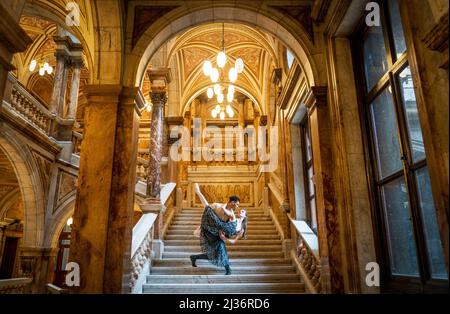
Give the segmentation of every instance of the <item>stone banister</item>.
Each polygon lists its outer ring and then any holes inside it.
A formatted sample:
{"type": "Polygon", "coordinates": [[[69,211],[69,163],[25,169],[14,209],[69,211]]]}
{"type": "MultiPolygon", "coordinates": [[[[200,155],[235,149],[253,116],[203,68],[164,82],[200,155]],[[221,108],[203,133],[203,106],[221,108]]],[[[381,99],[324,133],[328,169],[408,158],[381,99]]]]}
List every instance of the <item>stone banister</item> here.
{"type": "Polygon", "coordinates": [[[309,293],[323,293],[325,292],[322,286],[321,279],[321,264],[319,252],[318,238],[310,228],[305,221],[299,220],[295,220],[289,217],[297,236],[297,240],[296,249],[291,251],[291,256],[301,274],[304,279],[306,288],[309,293]]]}
{"type": "Polygon", "coordinates": [[[20,116],[29,122],[47,135],[49,135],[49,133],[52,121],[54,118],[50,111],[33,96],[18,82],[16,78],[10,74],[9,75],[8,80],[12,83],[10,99],[5,100],[10,104],[12,110],[20,114],[20,116]]]}
{"type": "MultiPolygon", "coordinates": [[[[131,277],[129,287],[129,292],[134,293],[140,293],[140,291],[151,266],[151,260],[153,256],[152,247],[154,236],[154,224],[158,217],[158,214],[152,213],[144,213],[136,224],[133,229],[132,238],[131,258],[132,266],[131,277]]],[[[176,185],[175,183],[168,183],[161,186],[161,203],[165,204],[175,189],[176,185]]],[[[147,191],[145,186],[139,187],[140,183],[146,185],[142,182],[138,182],[136,186],[136,193],[140,194],[138,190],[147,191]]]]}
{"type": "Polygon", "coordinates": [[[15,294],[30,293],[31,283],[33,279],[31,278],[13,278],[11,279],[4,279],[0,280],[0,294],[15,294]]]}

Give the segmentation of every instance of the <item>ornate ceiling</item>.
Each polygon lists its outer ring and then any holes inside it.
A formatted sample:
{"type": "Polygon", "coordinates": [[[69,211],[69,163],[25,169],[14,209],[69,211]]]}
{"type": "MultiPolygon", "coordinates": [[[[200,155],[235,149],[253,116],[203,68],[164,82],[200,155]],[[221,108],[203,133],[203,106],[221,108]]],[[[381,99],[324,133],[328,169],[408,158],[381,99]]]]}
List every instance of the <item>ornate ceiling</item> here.
{"type": "MultiPolygon", "coordinates": [[[[183,112],[186,105],[212,85],[209,77],[205,77],[202,71],[203,62],[208,59],[216,66],[215,58],[222,46],[222,23],[216,23],[194,27],[170,40],[154,55],[149,64],[148,68],[167,67],[171,68],[173,80],[169,87],[178,91],[179,100],[169,99],[169,105],[179,105],[179,115],[183,112]]],[[[228,58],[227,63],[222,73],[223,77],[228,81],[228,71],[237,58],[242,58],[245,65],[244,72],[238,76],[238,80],[235,84],[236,88],[260,105],[266,98],[266,92],[272,70],[279,66],[280,59],[278,55],[280,43],[272,37],[254,28],[240,24],[232,24],[224,23],[224,46],[228,58]]],[[[147,76],[142,85],[144,95],[148,94],[150,86],[147,76]]]]}

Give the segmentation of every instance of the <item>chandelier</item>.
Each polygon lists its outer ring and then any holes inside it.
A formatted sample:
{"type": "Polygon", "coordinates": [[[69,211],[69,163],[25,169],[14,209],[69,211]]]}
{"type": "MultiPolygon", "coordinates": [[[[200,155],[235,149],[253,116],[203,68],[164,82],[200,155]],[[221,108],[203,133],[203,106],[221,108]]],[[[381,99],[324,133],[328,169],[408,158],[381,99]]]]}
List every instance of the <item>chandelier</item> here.
{"type": "Polygon", "coordinates": [[[211,60],[206,60],[203,64],[203,71],[204,75],[210,77],[213,86],[208,88],[206,93],[208,98],[211,99],[216,95],[218,104],[215,107],[211,112],[211,116],[215,119],[218,115],[221,120],[225,120],[225,111],[231,119],[234,115],[234,112],[230,104],[234,99],[235,86],[233,85],[237,80],[238,74],[243,72],[244,68],[244,63],[241,58],[235,59],[235,65],[229,69],[228,76],[229,81],[225,81],[223,77],[223,73],[228,58],[225,52],[224,35],[224,24],[222,24],[222,50],[216,55],[216,61],[218,68],[213,67],[211,60]],[[222,104],[224,103],[225,97],[223,91],[227,89],[226,99],[228,103],[224,110],[222,104]]]}
{"type": "Polygon", "coordinates": [[[33,59],[30,63],[29,68],[30,72],[32,72],[37,68],[35,67],[39,66],[39,71],[38,71],[40,76],[43,76],[45,73],[46,72],[50,75],[53,71],[53,67],[48,64],[48,62],[38,62],[37,60],[33,59]]]}

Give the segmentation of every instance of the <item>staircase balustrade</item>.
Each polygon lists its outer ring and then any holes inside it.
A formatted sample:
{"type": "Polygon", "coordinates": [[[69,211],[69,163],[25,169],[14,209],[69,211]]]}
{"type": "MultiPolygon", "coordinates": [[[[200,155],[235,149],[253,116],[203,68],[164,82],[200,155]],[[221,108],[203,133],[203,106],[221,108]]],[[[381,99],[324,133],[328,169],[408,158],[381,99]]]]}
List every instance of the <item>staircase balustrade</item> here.
{"type": "Polygon", "coordinates": [[[0,280],[0,294],[15,294],[30,293],[31,289],[31,286],[32,278],[12,278],[10,279],[4,279],[0,280]]]}
{"type": "Polygon", "coordinates": [[[49,135],[51,124],[54,119],[54,117],[49,110],[34,97],[14,78],[9,78],[12,82],[12,87],[11,96],[9,102],[11,109],[17,113],[23,118],[30,123],[47,135],[49,135]]]}
{"type": "MultiPolygon", "coordinates": [[[[154,254],[152,250],[152,243],[155,237],[154,230],[154,226],[157,219],[161,219],[163,217],[158,217],[158,214],[150,213],[144,213],[134,227],[132,237],[131,264],[132,265],[131,276],[129,286],[129,292],[134,293],[140,293],[140,289],[142,289],[142,285],[145,281],[146,276],[149,272],[152,259],[154,254]]],[[[175,183],[168,183],[161,186],[161,203],[166,205],[174,193],[176,185],[175,183]]],[[[170,219],[166,221],[170,224],[170,219]]]]}

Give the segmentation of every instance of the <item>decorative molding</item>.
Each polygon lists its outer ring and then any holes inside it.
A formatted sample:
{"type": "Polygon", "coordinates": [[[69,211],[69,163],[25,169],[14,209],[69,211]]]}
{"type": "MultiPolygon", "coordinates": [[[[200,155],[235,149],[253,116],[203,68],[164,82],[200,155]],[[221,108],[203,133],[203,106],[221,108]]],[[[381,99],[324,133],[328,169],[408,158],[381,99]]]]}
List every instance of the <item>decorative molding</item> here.
{"type": "Polygon", "coordinates": [[[312,110],[317,106],[325,106],[327,103],[327,86],[312,86],[310,90],[308,92],[305,99],[305,103],[306,107],[310,110],[312,110]]]}
{"type": "Polygon", "coordinates": [[[294,90],[299,80],[299,78],[302,72],[300,67],[301,66],[297,65],[296,66],[292,73],[288,78],[282,91],[282,93],[278,100],[277,106],[281,107],[281,109],[285,110],[291,97],[294,90]]]}
{"type": "Polygon", "coordinates": [[[267,126],[267,122],[268,120],[267,115],[262,115],[260,118],[259,124],[261,125],[259,126],[267,126]]]}
{"type": "Polygon", "coordinates": [[[134,9],[134,21],[132,39],[132,49],[144,33],[149,28],[160,18],[174,9],[180,7],[177,5],[175,6],[136,6],[134,9]]]}
{"type": "Polygon", "coordinates": [[[449,47],[449,16],[448,12],[443,15],[439,21],[431,30],[426,33],[422,40],[429,49],[438,51],[442,53],[449,47]]]}
{"type": "Polygon", "coordinates": [[[53,162],[49,159],[38,152],[32,149],[31,148],[31,152],[34,159],[36,163],[38,170],[38,172],[42,182],[42,187],[45,195],[47,195],[49,190],[50,182],[50,176],[51,166],[53,162]]]}
{"type": "Polygon", "coordinates": [[[305,31],[311,41],[314,42],[314,37],[312,20],[311,15],[312,8],[311,5],[292,5],[276,6],[272,5],[268,6],[280,12],[285,16],[289,16],[299,24],[305,31]]]}
{"type": "Polygon", "coordinates": [[[328,12],[331,2],[331,0],[315,0],[312,6],[311,19],[316,23],[323,23],[328,12]]]}

